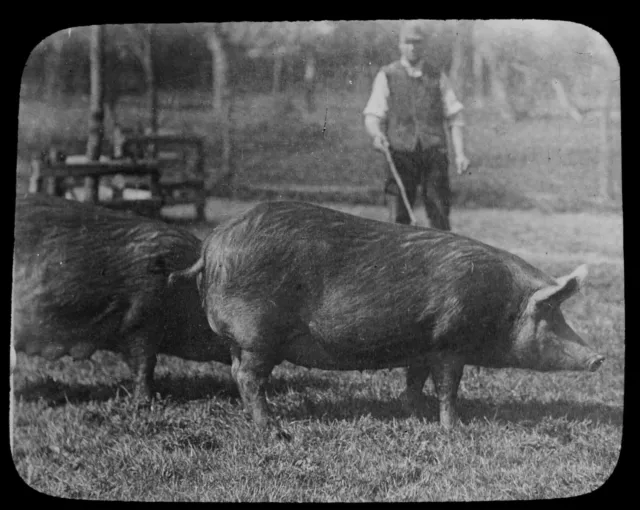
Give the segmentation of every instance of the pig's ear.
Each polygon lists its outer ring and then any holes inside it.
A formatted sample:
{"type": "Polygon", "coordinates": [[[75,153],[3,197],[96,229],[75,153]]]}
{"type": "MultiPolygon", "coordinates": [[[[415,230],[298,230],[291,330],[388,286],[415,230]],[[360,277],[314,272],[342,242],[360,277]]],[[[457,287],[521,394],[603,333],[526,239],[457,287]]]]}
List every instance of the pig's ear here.
{"type": "Polygon", "coordinates": [[[531,300],[537,308],[544,304],[555,306],[558,305],[579,291],[587,275],[587,265],[581,265],[574,271],[568,275],[557,279],[557,285],[548,286],[537,291],[531,296],[531,300]]]}
{"type": "Polygon", "coordinates": [[[587,276],[588,272],[588,268],[586,264],[583,264],[576,269],[570,274],[566,276],[557,279],[559,285],[565,286],[566,285],[573,281],[575,282],[574,285],[578,285],[576,291],[580,289],[587,276]]]}

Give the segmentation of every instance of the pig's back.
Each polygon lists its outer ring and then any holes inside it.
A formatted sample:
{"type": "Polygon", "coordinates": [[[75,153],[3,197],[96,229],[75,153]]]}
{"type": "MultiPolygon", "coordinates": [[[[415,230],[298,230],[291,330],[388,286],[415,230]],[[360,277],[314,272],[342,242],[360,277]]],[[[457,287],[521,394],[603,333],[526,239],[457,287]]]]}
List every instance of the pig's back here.
{"type": "Polygon", "coordinates": [[[521,293],[513,279],[511,265],[520,263],[510,255],[468,238],[437,230],[397,225],[370,220],[307,204],[294,202],[263,203],[240,217],[218,228],[210,240],[208,277],[220,295],[285,302],[288,312],[295,311],[317,337],[326,342],[340,343],[344,341],[383,342],[387,339],[404,338],[408,344],[428,333],[451,331],[456,314],[465,313],[482,318],[504,304],[506,296],[521,293]]]}
{"type": "Polygon", "coordinates": [[[198,255],[200,242],[195,236],[156,221],[61,199],[35,196],[17,199],[16,210],[14,263],[13,322],[17,348],[35,354],[50,352],[51,359],[75,348],[81,358],[99,346],[124,335],[143,320],[160,322],[165,314],[160,313],[164,307],[166,279],[169,272],[193,263],[198,255]]]}

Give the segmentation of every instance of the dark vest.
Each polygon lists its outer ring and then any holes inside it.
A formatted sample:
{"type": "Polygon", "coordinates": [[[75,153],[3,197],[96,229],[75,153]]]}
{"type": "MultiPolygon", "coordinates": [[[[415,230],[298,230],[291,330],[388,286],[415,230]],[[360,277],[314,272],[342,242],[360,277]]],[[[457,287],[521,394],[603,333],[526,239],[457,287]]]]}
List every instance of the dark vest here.
{"type": "Polygon", "coordinates": [[[390,93],[388,102],[387,123],[387,136],[392,147],[401,150],[409,151],[414,150],[419,139],[423,149],[434,147],[446,147],[446,136],[444,128],[444,110],[440,85],[440,72],[435,72],[425,66],[422,77],[418,78],[411,78],[399,60],[381,68],[387,78],[390,93]]]}

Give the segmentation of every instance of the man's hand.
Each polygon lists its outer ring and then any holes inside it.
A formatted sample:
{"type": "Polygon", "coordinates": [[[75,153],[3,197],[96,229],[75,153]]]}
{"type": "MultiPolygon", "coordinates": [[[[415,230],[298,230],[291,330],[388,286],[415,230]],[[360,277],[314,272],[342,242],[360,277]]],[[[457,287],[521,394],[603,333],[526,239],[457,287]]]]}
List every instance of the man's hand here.
{"type": "Polygon", "coordinates": [[[383,151],[388,150],[389,144],[387,137],[381,132],[375,135],[373,139],[373,146],[378,150],[383,151]]]}
{"type": "Polygon", "coordinates": [[[459,175],[460,175],[466,171],[470,163],[467,157],[463,154],[457,154],[455,157],[455,164],[458,176],[459,175]]]}

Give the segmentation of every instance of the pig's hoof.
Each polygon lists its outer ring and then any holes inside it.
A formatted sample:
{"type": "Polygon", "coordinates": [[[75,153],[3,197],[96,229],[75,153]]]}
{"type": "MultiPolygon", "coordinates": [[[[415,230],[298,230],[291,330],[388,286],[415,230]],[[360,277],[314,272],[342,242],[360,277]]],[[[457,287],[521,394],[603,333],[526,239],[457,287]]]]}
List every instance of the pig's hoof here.
{"type": "Polygon", "coordinates": [[[290,442],[293,438],[292,434],[289,433],[282,429],[278,428],[271,431],[272,438],[276,440],[290,442]]]}
{"type": "Polygon", "coordinates": [[[407,413],[419,416],[423,416],[428,414],[428,406],[427,399],[425,395],[421,393],[418,395],[410,393],[406,391],[401,394],[401,400],[404,408],[407,413]]]}

